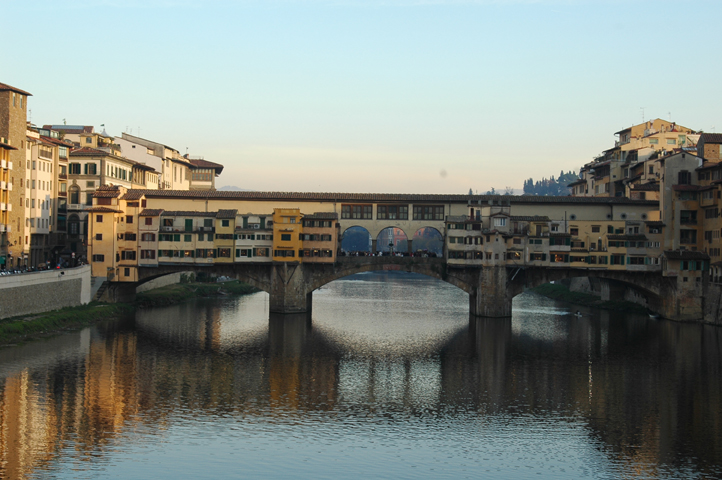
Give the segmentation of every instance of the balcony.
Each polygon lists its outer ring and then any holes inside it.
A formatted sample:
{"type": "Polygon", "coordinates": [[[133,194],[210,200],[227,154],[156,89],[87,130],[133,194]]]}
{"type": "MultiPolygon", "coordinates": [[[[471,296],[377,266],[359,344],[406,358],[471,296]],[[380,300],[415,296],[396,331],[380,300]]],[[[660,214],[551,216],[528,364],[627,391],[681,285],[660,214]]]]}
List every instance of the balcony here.
{"type": "Polygon", "coordinates": [[[68,176],[67,173],[60,173],[59,175],[58,173],[58,178],[62,180],[67,180],[68,176]]]}
{"type": "Polygon", "coordinates": [[[68,204],[68,210],[72,210],[81,211],[85,209],[85,205],[81,204],[68,204]]]}
{"type": "Polygon", "coordinates": [[[65,198],[67,198],[67,192],[58,192],[58,197],[65,198]]]}

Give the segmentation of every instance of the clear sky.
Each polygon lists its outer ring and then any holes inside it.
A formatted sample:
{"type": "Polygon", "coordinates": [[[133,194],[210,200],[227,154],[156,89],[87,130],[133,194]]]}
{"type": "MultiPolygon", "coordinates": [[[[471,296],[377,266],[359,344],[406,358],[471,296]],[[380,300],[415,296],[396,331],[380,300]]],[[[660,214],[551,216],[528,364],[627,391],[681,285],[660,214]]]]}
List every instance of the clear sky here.
{"type": "Polygon", "coordinates": [[[32,123],[103,124],[111,136],[127,131],[226,166],[217,186],[233,185],[243,189],[283,191],[426,193],[464,193],[508,186],[520,189],[525,178],[540,179],[579,167],[613,144],[615,131],[657,116],[706,132],[722,131],[722,97],[719,93],[721,1],[619,1],[273,0],[269,1],[195,0],[2,0],[0,81],[31,92],[32,123]]]}

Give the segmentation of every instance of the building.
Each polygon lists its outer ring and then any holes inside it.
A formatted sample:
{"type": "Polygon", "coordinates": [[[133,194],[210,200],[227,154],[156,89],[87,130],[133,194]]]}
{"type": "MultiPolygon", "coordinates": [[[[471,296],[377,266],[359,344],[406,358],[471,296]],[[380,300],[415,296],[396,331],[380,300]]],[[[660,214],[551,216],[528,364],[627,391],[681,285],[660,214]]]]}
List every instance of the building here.
{"type": "Polygon", "coordinates": [[[5,150],[6,166],[3,170],[7,178],[6,183],[4,209],[4,218],[6,245],[6,265],[13,267],[25,265],[27,261],[24,241],[29,234],[25,219],[25,188],[26,183],[25,148],[28,97],[32,94],[22,90],[0,82],[0,138],[5,150]]]}

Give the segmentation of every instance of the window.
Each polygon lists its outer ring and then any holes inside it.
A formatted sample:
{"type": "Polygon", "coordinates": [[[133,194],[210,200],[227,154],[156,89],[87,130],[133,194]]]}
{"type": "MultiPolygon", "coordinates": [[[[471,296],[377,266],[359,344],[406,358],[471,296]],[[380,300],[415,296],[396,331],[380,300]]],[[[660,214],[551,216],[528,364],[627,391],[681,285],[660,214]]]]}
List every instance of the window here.
{"type": "Polygon", "coordinates": [[[121,254],[121,259],[124,260],[136,260],[136,252],[134,251],[122,251],[121,254]]]}
{"type": "Polygon", "coordinates": [[[104,255],[100,254],[94,254],[92,257],[92,261],[95,262],[104,262],[104,255]]]}
{"type": "Polygon", "coordinates": [[[414,206],[413,213],[413,220],[444,220],[444,206],[414,206]]]}
{"type": "Polygon", "coordinates": [[[678,172],[678,184],[682,185],[686,185],[691,184],[691,172],[685,170],[678,172]]]}
{"type": "Polygon", "coordinates": [[[579,235],[579,231],[578,227],[571,227],[570,230],[570,234],[573,236],[577,236],[579,235]]]}
{"type": "Polygon", "coordinates": [[[659,143],[659,139],[657,138],[650,138],[649,141],[650,144],[657,144],[659,143]]]}
{"type": "Polygon", "coordinates": [[[143,259],[155,259],[155,250],[141,250],[140,253],[141,253],[140,258],[143,259]]]}
{"type": "Polygon", "coordinates": [[[680,224],[695,225],[697,224],[697,210],[680,210],[680,224]]]}
{"type": "Polygon", "coordinates": [[[145,233],[141,234],[141,241],[155,241],[155,234],[153,233],[145,233]]]}
{"type": "Polygon", "coordinates": [[[349,219],[372,219],[372,205],[342,205],[342,218],[349,219]]]}
{"type": "Polygon", "coordinates": [[[146,217],[145,220],[145,225],[149,226],[152,225],[153,221],[151,217],[146,217]]]}
{"type": "Polygon", "coordinates": [[[186,234],[185,233],[183,242],[191,242],[192,240],[192,235],[188,234],[186,234]]]}
{"type": "Polygon", "coordinates": [[[281,234],[281,240],[284,241],[291,241],[291,234],[281,234]]]}
{"type": "Polygon", "coordinates": [[[668,138],[666,141],[667,145],[676,145],[676,139],[672,139],[668,138]]]}
{"type": "Polygon", "coordinates": [[[101,214],[97,215],[96,216],[96,223],[102,223],[103,221],[103,215],[99,215],[101,214]]]}
{"type": "Polygon", "coordinates": [[[697,244],[697,230],[690,230],[680,229],[680,244],[697,244]]]}
{"type": "Polygon", "coordinates": [[[592,233],[599,233],[600,231],[600,226],[598,225],[593,225],[591,229],[592,233]]]}
{"type": "Polygon", "coordinates": [[[499,226],[506,226],[506,222],[507,218],[505,217],[495,217],[494,220],[493,225],[498,227],[499,226]]]}
{"type": "Polygon", "coordinates": [[[92,142],[92,138],[90,137],[86,137],[85,139],[85,143],[87,144],[91,144],[92,142]]]}
{"type": "Polygon", "coordinates": [[[94,163],[86,163],[84,166],[84,174],[89,175],[96,175],[97,173],[97,165],[94,163]]]}
{"type": "Polygon", "coordinates": [[[129,216],[126,216],[126,223],[131,224],[133,223],[133,218],[135,218],[131,215],[127,215],[129,216]]]}
{"type": "Polygon", "coordinates": [[[230,225],[229,220],[222,220],[222,226],[224,227],[228,227],[230,225]]]}
{"type": "Polygon", "coordinates": [[[102,240],[102,234],[99,233],[95,235],[95,240],[102,240]]]}
{"type": "Polygon", "coordinates": [[[403,220],[408,220],[408,206],[379,205],[377,207],[377,219],[388,219],[392,220],[396,219],[403,220]]]}

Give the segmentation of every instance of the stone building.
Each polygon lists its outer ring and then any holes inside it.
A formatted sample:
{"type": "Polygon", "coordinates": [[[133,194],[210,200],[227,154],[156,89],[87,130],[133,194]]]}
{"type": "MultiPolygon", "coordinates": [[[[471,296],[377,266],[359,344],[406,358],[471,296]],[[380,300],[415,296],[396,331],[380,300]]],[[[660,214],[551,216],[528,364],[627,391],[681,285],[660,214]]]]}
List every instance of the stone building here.
{"type": "Polygon", "coordinates": [[[27,116],[27,104],[30,93],[0,82],[0,138],[4,139],[1,143],[14,148],[8,151],[7,168],[6,173],[9,178],[6,184],[13,186],[6,190],[5,210],[6,214],[7,257],[6,264],[10,267],[24,265],[27,259],[24,255],[24,240],[29,233],[25,223],[25,188],[27,174],[25,166],[25,147],[27,116]]]}

